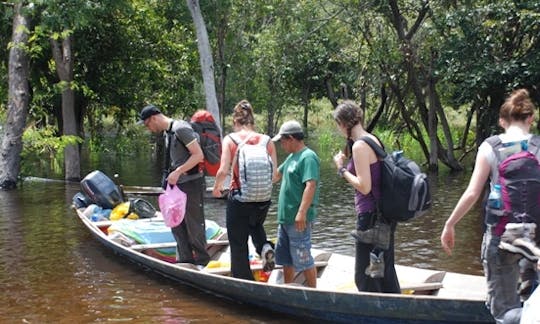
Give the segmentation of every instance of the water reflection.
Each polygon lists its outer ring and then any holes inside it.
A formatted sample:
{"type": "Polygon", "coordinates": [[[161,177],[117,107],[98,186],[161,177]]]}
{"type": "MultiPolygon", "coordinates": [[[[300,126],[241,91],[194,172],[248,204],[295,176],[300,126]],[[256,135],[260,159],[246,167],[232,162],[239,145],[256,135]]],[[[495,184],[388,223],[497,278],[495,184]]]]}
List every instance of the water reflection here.
{"type": "MultiPolygon", "coordinates": [[[[55,322],[98,322],[123,321],[152,323],[201,321],[250,323],[295,322],[295,319],[232,303],[144,271],[100,246],[77,220],[70,208],[71,198],[79,189],[78,184],[65,184],[61,182],[34,182],[26,182],[17,191],[0,191],[0,285],[4,290],[0,297],[0,322],[30,322],[34,323],[55,322]]],[[[399,225],[396,236],[396,261],[401,264],[476,274],[482,274],[478,255],[482,230],[477,209],[464,218],[457,228],[456,249],[452,257],[447,257],[440,248],[439,237],[443,224],[467,183],[467,175],[432,177],[434,202],[432,210],[422,218],[399,225]]],[[[355,223],[352,188],[336,175],[333,167],[326,162],[322,165],[321,194],[319,214],[313,236],[314,246],[350,255],[354,253],[353,239],[348,235],[355,223]]],[[[156,185],[159,181],[159,171],[151,157],[143,157],[112,163],[106,157],[93,166],[83,166],[87,170],[99,169],[110,175],[118,172],[120,182],[126,185],[156,185]]],[[[210,199],[205,202],[206,217],[225,226],[225,200],[210,199]]],[[[268,216],[266,227],[271,238],[276,236],[276,200],[278,188],[274,188],[274,202],[268,216]]]]}

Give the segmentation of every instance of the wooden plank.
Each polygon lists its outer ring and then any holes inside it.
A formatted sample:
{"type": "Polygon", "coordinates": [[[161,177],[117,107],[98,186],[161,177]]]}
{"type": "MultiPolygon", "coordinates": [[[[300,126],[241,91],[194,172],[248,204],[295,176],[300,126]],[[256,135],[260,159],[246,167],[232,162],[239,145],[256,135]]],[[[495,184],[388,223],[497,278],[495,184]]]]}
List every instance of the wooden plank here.
{"type": "MultiPolygon", "coordinates": [[[[112,224],[117,221],[104,220],[106,221],[102,221],[90,222],[94,225],[99,228],[106,228],[112,225],[112,224]]],[[[151,222],[162,222],[164,221],[162,217],[154,217],[150,218],[143,218],[136,220],[140,222],[142,221],[151,222]]]]}
{"type": "Polygon", "coordinates": [[[112,221],[99,221],[95,222],[92,222],[92,224],[99,228],[108,227],[111,225],[112,225],[112,221]]]}
{"type": "MultiPolygon", "coordinates": [[[[228,267],[221,267],[219,268],[205,268],[204,271],[213,274],[225,275],[229,275],[230,273],[230,268],[228,267]]],[[[324,261],[316,261],[315,263],[315,267],[317,268],[321,268],[326,266],[328,262],[324,261]]],[[[250,267],[252,271],[256,271],[264,269],[262,264],[255,264],[250,267]]],[[[281,269],[282,269],[282,266],[276,264],[274,270],[281,269]]]]}
{"type": "Polygon", "coordinates": [[[400,282],[400,286],[402,293],[420,295],[437,295],[439,289],[443,288],[442,281],[446,275],[446,271],[440,271],[434,273],[429,276],[422,282],[414,283],[416,282],[408,282],[401,284],[400,282]]]}
{"type": "Polygon", "coordinates": [[[424,283],[415,283],[407,284],[400,286],[400,287],[402,291],[407,290],[420,291],[424,291],[437,290],[443,288],[443,286],[442,282],[426,282],[424,283]]]}
{"type": "Polygon", "coordinates": [[[163,188],[159,187],[145,186],[120,186],[122,191],[126,195],[130,195],[151,196],[157,196],[163,193],[165,193],[164,192],[163,188]]]}
{"type": "MultiPolygon", "coordinates": [[[[158,243],[142,244],[138,244],[132,245],[128,248],[139,251],[149,249],[154,249],[171,248],[176,247],[176,242],[166,242],[164,243],[158,243]]],[[[207,247],[212,246],[225,246],[229,244],[230,243],[226,240],[208,240],[207,243],[207,247]]]]}
{"type": "MultiPolygon", "coordinates": [[[[124,194],[134,196],[132,195],[149,196],[157,196],[165,192],[162,187],[143,186],[121,186],[124,194]]],[[[228,194],[228,188],[222,192],[222,196],[219,198],[225,198],[228,194]]],[[[206,187],[206,193],[212,194],[213,187],[206,187]]]]}

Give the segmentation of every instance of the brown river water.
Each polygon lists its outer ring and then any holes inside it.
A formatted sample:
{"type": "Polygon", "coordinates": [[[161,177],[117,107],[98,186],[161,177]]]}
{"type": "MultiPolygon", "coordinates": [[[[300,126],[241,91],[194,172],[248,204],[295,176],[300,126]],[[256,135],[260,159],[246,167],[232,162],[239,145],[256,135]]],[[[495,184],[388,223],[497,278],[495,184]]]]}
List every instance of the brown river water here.
{"type": "MultiPolygon", "coordinates": [[[[192,323],[196,322],[229,323],[295,323],[297,319],[228,300],[203,292],[144,270],[117,256],[96,242],[79,222],[70,206],[73,195],[80,190],[79,184],[35,179],[24,180],[18,190],[0,192],[0,323],[192,323]]],[[[396,234],[396,263],[425,268],[476,274],[482,274],[479,254],[482,232],[482,223],[478,207],[465,217],[457,227],[457,246],[451,258],[440,249],[439,237],[443,224],[468,182],[469,173],[431,176],[432,193],[434,198],[433,207],[428,214],[411,222],[399,224],[396,234]]],[[[354,227],[353,191],[336,174],[329,161],[323,161],[321,176],[321,195],[318,220],[313,235],[313,246],[354,256],[353,240],[348,234],[354,227]]],[[[98,168],[111,177],[116,173],[120,174],[119,182],[128,185],[157,186],[159,172],[150,158],[140,157],[121,160],[106,155],[97,161],[85,162],[92,165],[84,166],[85,174],[98,168]]],[[[205,203],[206,217],[225,226],[225,200],[209,199],[205,203]]],[[[267,218],[266,227],[270,238],[276,235],[276,204],[274,203],[267,218]]]]}

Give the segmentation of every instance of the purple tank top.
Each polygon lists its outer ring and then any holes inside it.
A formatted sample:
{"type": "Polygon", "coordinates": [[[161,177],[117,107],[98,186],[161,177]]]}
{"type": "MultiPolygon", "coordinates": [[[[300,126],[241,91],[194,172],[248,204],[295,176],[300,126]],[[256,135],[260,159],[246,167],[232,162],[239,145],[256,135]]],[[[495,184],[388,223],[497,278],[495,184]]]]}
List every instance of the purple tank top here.
{"type": "MultiPolygon", "coordinates": [[[[381,169],[382,161],[378,161],[370,165],[370,172],[371,176],[372,188],[371,192],[366,195],[363,194],[357,190],[355,190],[355,209],[358,214],[366,212],[371,212],[375,211],[376,207],[376,200],[380,198],[381,186],[381,169]]],[[[353,160],[351,159],[347,166],[347,170],[351,173],[356,176],[353,160]]]]}

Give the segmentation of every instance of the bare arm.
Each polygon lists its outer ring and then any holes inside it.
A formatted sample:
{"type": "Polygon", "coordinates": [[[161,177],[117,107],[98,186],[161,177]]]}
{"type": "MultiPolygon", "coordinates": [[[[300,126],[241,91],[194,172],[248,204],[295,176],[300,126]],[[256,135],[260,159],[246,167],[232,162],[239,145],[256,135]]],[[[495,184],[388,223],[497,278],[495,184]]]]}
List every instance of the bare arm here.
{"type": "MultiPolygon", "coordinates": [[[[363,194],[368,194],[371,190],[372,185],[371,176],[370,165],[376,162],[377,158],[375,154],[368,144],[363,141],[356,141],[353,146],[353,159],[356,176],[349,172],[345,172],[343,175],[344,179],[349,183],[357,190],[363,194]]],[[[338,170],[344,166],[345,156],[341,151],[334,157],[334,161],[338,170]]]]}
{"type": "Polygon", "coordinates": [[[302,200],[295,219],[295,226],[298,231],[302,231],[306,229],[307,214],[308,210],[312,203],[316,190],[317,186],[317,182],[314,180],[308,180],[305,184],[304,193],[303,191],[302,200]]]}
{"type": "Polygon", "coordinates": [[[277,169],[278,163],[277,158],[277,154],[275,145],[273,141],[270,141],[268,144],[269,148],[270,147],[271,157],[273,165],[273,171],[272,182],[274,183],[278,182],[281,178],[281,174],[279,173],[277,169]]]}
{"type": "Polygon", "coordinates": [[[223,139],[222,152],[220,166],[216,174],[214,186],[212,193],[214,197],[222,197],[222,190],[226,188],[224,188],[224,183],[227,177],[230,173],[232,161],[231,151],[230,149],[232,142],[229,136],[227,136],[223,139]]]}
{"type": "Polygon", "coordinates": [[[190,157],[188,159],[185,163],[179,166],[173,171],[169,175],[167,179],[170,184],[176,184],[180,176],[193,168],[203,161],[204,155],[202,150],[197,140],[195,139],[186,145],[186,147],[190,153],[190,157]]]}
{"type": "Polygon", "coordinates": [[[487,160],[484,156],[478,155],[476,161],[474,170],[467,188],[460,198],[457,204],[446,222],[441,235],[441,243],[443,248],[447,254],[451,255],[453,249],[455,244],[455,226],[469,211],[481,195],[490,173],[490,166],[487,160]]]}

